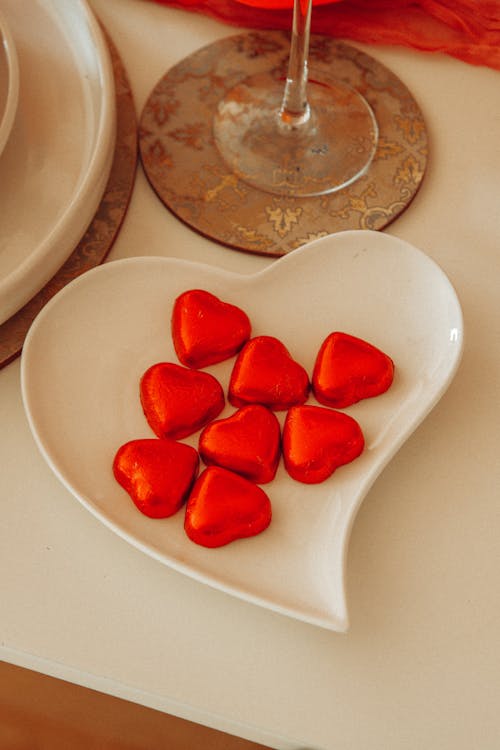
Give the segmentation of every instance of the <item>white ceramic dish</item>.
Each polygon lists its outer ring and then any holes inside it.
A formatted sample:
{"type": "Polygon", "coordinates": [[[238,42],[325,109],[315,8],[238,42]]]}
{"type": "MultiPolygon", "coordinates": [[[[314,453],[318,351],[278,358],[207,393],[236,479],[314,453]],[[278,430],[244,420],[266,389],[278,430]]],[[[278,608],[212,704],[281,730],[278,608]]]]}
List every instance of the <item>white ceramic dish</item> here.
{"type": "Polygon", "coordinates": [[[108,48],[99,25],[84,0],[39,0],[27,4],[18,0],[2,0],[2,10],[15,43],[19,65],[20,80],[17,112],[8,142],[0,158],[0,202],[2,214],[0,225],[0,323],[10,317],[44,286],[69,256],[88,226],[100,202],[109,174],[113,155],[115,134],[115,110],[114,81],[108,48]]]}
{"type": "Polygon", "coordinates": [[[18,102],[19,86],[19,68],[15,44],[5,17],[0,10],[0,157],[7,142],[13,125],[18,102]]]}
{"type": "MultiPolygon", "coordinates": [[[[144,257],[107,263],[73,282],[48,303],[29,331],[22,357],[22,389],[25,408],[36,441],[50,467],[69,490],[105,524],[147,554],[202,581],[253,602],[330,629],[343,631],[348,624],[344,586],[346,551],[351,526],[360,503],[381,470],[443,394],[454,375],[461,356],[463,332],[460,304],[445,274],[422,251],[382,233],[355,231],[322,238],[288,255],[257,275],[243,276],[205,266],[168,258],[144,257]],[[397,377],[385,395],[362,402],[345,410],[360,421],[367,447],[359,459],[341,468],[323,484],[309,486],[290,480],[281,464],[274,482],[264,486],[274,509],[270,528],[259,536],[210,551],[191,543],[183,532],[183,512],[161,522],[143,517],[113,478],[111,466],[116,449],[127,440],[153,436],[142,413],[138,392],[140,376],[153,362],[177,361],[170,339],[170,318],[173,301],[180,292],[192,288],[203,288],[242,307],[250,316],[254,333],[278,336],[310,373],[320,341],[332,330],[342,330],[369,340],[394,358],[397,377]]],[[[233,360],[208,368],[226,387],[233,360]]]]}

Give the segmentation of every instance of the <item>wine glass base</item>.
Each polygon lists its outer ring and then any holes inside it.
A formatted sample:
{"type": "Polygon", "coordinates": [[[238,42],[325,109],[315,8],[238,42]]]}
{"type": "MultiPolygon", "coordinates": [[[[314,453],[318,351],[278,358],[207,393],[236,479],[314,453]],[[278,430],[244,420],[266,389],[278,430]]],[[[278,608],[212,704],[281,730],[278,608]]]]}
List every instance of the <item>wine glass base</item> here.
{"type": "Polygon", "coordinates": [[[315,196],[331,193],[347,187],[367,171],[375,153],[378,139],[378,126],[370,106],[358,91],[339,81],[310,78],[308,86],[310,117],[306,123],[296,126],[288,124],[280,115],[285,81],[277,81],[271,71],[248,77],[231,89],[220,102],[215,113],[213,125],[216,146],[228,166],[241,180],[258,189],[275,194],[300,197],[315,196]]]}
{"type": "Polygon", "coordinates": [[[139,143],[141,161],[148,183],[168,211],[196,233],[229,249],[274,258],[283,256],[313,239],[332,233],[360,229],[383,230],[410,207],[424,181],[428,160],[428,134],[424,116],[412,93],[401,79],[374,57],[329,36],[313,35],[310,50],[310,69],[313,80],[328,80],[333,74],[345,83],[364,93],[375,113],[379,130],[379,142],[376,154],[365,173],[344,189],[313,197],[280,196],[255,188],[239,179],[222,157],[214,139],[213,123],[220,101],[237,82],[269,70],[276,71],[275,80],[285,70],[290,48],[290,33],[273,30],[241,33],[219,39],[193,52],[163,73],[151,91],[140,114],[139,143]]]}

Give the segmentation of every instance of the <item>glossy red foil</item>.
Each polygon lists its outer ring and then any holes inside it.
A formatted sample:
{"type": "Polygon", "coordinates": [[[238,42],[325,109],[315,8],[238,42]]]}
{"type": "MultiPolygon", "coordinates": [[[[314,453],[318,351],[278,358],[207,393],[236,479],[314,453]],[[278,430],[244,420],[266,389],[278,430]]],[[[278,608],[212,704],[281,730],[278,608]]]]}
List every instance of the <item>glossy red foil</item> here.
{"type": "Polygon", "coordinates": [[[274,479],[280,457],[281,429],[276,416],[266,407],[259,405],[250,405],[243,407],[227,418],[214,421],[205,427],[201,433],[199,441],[199,453],[206,465],[218,465],[231,470],[258,484],[268,483],[274,479]]]}
{"type": "Polygon", "coordinates": [[[196,450],[190,446],[167,439],[150,438],[130,441],[119,448],[113,461],[113,472],[116,479],[129,495],[138,509],[144,514],[152,518],[164,518],[173,515],[184,503],[198,472],[199,458],[196,450]]]}
{"type": "Polygon", "coordinates": [[[269,526],[272,516],[271,504],[267,495],[259,486],[235,473],[224,468],[211,466],[202,473],[195,483],[187,502],[184,527],[188,537],[197,544],[210,548],[222,546],[239,539],[257,535],[269,526]]]}
{"type": "Polygon", "coordinates": [[[219,382],[209,373],[194,370],[172,363],[158,363],[151,366],[143,375],[140,385],[140,395],[142,407],[146,418],[154,433],[159,437],[183,438],[195,432],[220,414],[225,404],[224,392],[219,382]]]}
{"type": "Polygon", "coordinates": [[[322,344],[316,359],[312,379],[312,386],[315,397],[321,404],[337,408],[344,408],[361,400],[382,394],[391,386],[394,376],[394,364],[389,356],[371,344],[361,339],[342,332],[334,332],[327,337],[322,344]]]}
{"type": "Polygon", "coordinates": [[[202,368],[224,360],[235,355],[249,338],[251,333],[251,324],[245,312],[235,305],[222,301],[214,295],[204,290],[194,289],[185,292],[176,299],[174,304],[171,323],[172,336],[175,349],[181,363],[192,368],[202,368]]]}
{"type": "Polygon", "coordinates": [[[238,407],[253,403],[258,403],[276,411],[288,409],[290,406],[303,403],[307,400],[310,388],[309,378],[305,369],[294,359],[281,341],[271,336],[259,336],[249,340],[244,346],[237,357],[230,379],[228,399],[234,406],[238,407]]]}
{"type": "Polygon", "coordinates": [[[327,408],[311,405],[292,407],[287,414],[283,429],[282,446],[285,469],[293,479],[308,484],[320,483],[328,478],[339,467],[352,461],[360,455],[364,448],[364,437],[359,425],[350,415],[327,408]]]}

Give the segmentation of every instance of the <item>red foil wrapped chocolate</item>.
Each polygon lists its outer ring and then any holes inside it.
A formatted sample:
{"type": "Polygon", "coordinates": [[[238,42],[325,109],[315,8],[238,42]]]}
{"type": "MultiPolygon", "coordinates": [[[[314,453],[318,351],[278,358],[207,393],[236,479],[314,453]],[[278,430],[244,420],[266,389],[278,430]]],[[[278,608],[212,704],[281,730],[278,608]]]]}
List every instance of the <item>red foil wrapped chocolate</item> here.
{"type": "Polygon", "coordinates": [[[151,438],[134,440],[122,445],[116,453],[113,464],[113,472],[116,479],[129,495],[138,509],[144,514],[152,518],[164,518],[173,515],[185,502],[198,471],[199,459],[197,451],[190,446],[168,439],[151,438]]]}
{"type": "Polygon", "coordinates": [[[197,544],[210,548],[223,546],[238,539],[257,535],[269,526],[272,516],[271,502],[265,492],[256,484],[227,469],[216,466],[210,466],[196,480],[187,502],[184,527],[188,537],[197,544]]]}
{"type": "Polygon", "coordinates": [[[214,421],[204,428],[199,438],[199,453],[206,465],[218,465],[231,470],[258,484],[268,483],[274,479],[280,457],[280,425],[275,415],[264,406],[252,404],[241,408],[229,417],[214,421]]]}
{"type": "Polygon", "coordinates": [[[291,408],[287,414],[283,429],[282,446],[285,469],[293,479],[308,484],[314,484],[324,481],[339,467],[352,461],[360,455],[364,448],[364,436],[358,423],[347,414],[326,408],[312,405],[304,405],[291,408]]]}
{"type": "Polygon", "coordinates": [[[315,397],[321,404],[336,408],[344,408],[361,400],[382,394],[391,386],[394,376],[394,364],[390,357],[371,344],[361,339],[342,332],[333,332],[323,341],[315,362],[312,379],[312,386],[315,397]]]}
{"type": "Polygon", "coordinates": [[[237,358],[231,375],[228,393],[228,401],[238,407],[254,403],[262,404],[275,411],[288,409],[290,406],[303,403],[307,400],[310,388],[309,377],[304,368],[292,358],[291,354],[279,339],[269,336],[259,336],[249,340],[242,349],[237,358]]]}
{"type": "Polygon", "coordinates": [[[235,305],[222,301],[214,295],[204,290],[195,289],[184,292],[174,302],[171,324],[172,337],[175,349],[181,363],[192,368],[203,368],[224,360],[235,355],[249,338],[251,333],[251,327],[249,319],[245,312],[235,305]]]}
{"type": "Polygon", "coordinates": [[[218,380],[208,373],[194,370],[172,363],[158,363],[151,366],[143,375],[140,385],[140,397],[145,416],[154,433],[159,437],[183,438],[195,432],[220,414],[225,404],[224,392],[218,380]]]}

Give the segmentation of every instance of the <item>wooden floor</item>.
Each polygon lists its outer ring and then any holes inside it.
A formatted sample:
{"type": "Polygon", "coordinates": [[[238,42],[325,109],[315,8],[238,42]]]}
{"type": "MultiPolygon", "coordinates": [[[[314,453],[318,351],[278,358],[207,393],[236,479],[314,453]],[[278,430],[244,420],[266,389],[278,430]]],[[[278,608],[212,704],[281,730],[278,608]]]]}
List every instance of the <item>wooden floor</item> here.
{"type": "Polygon", "coordinates": [[[125,701],[7,664],[0,662],[0,750],[267,750],[264,746],[253,743],[125,701]]]}

